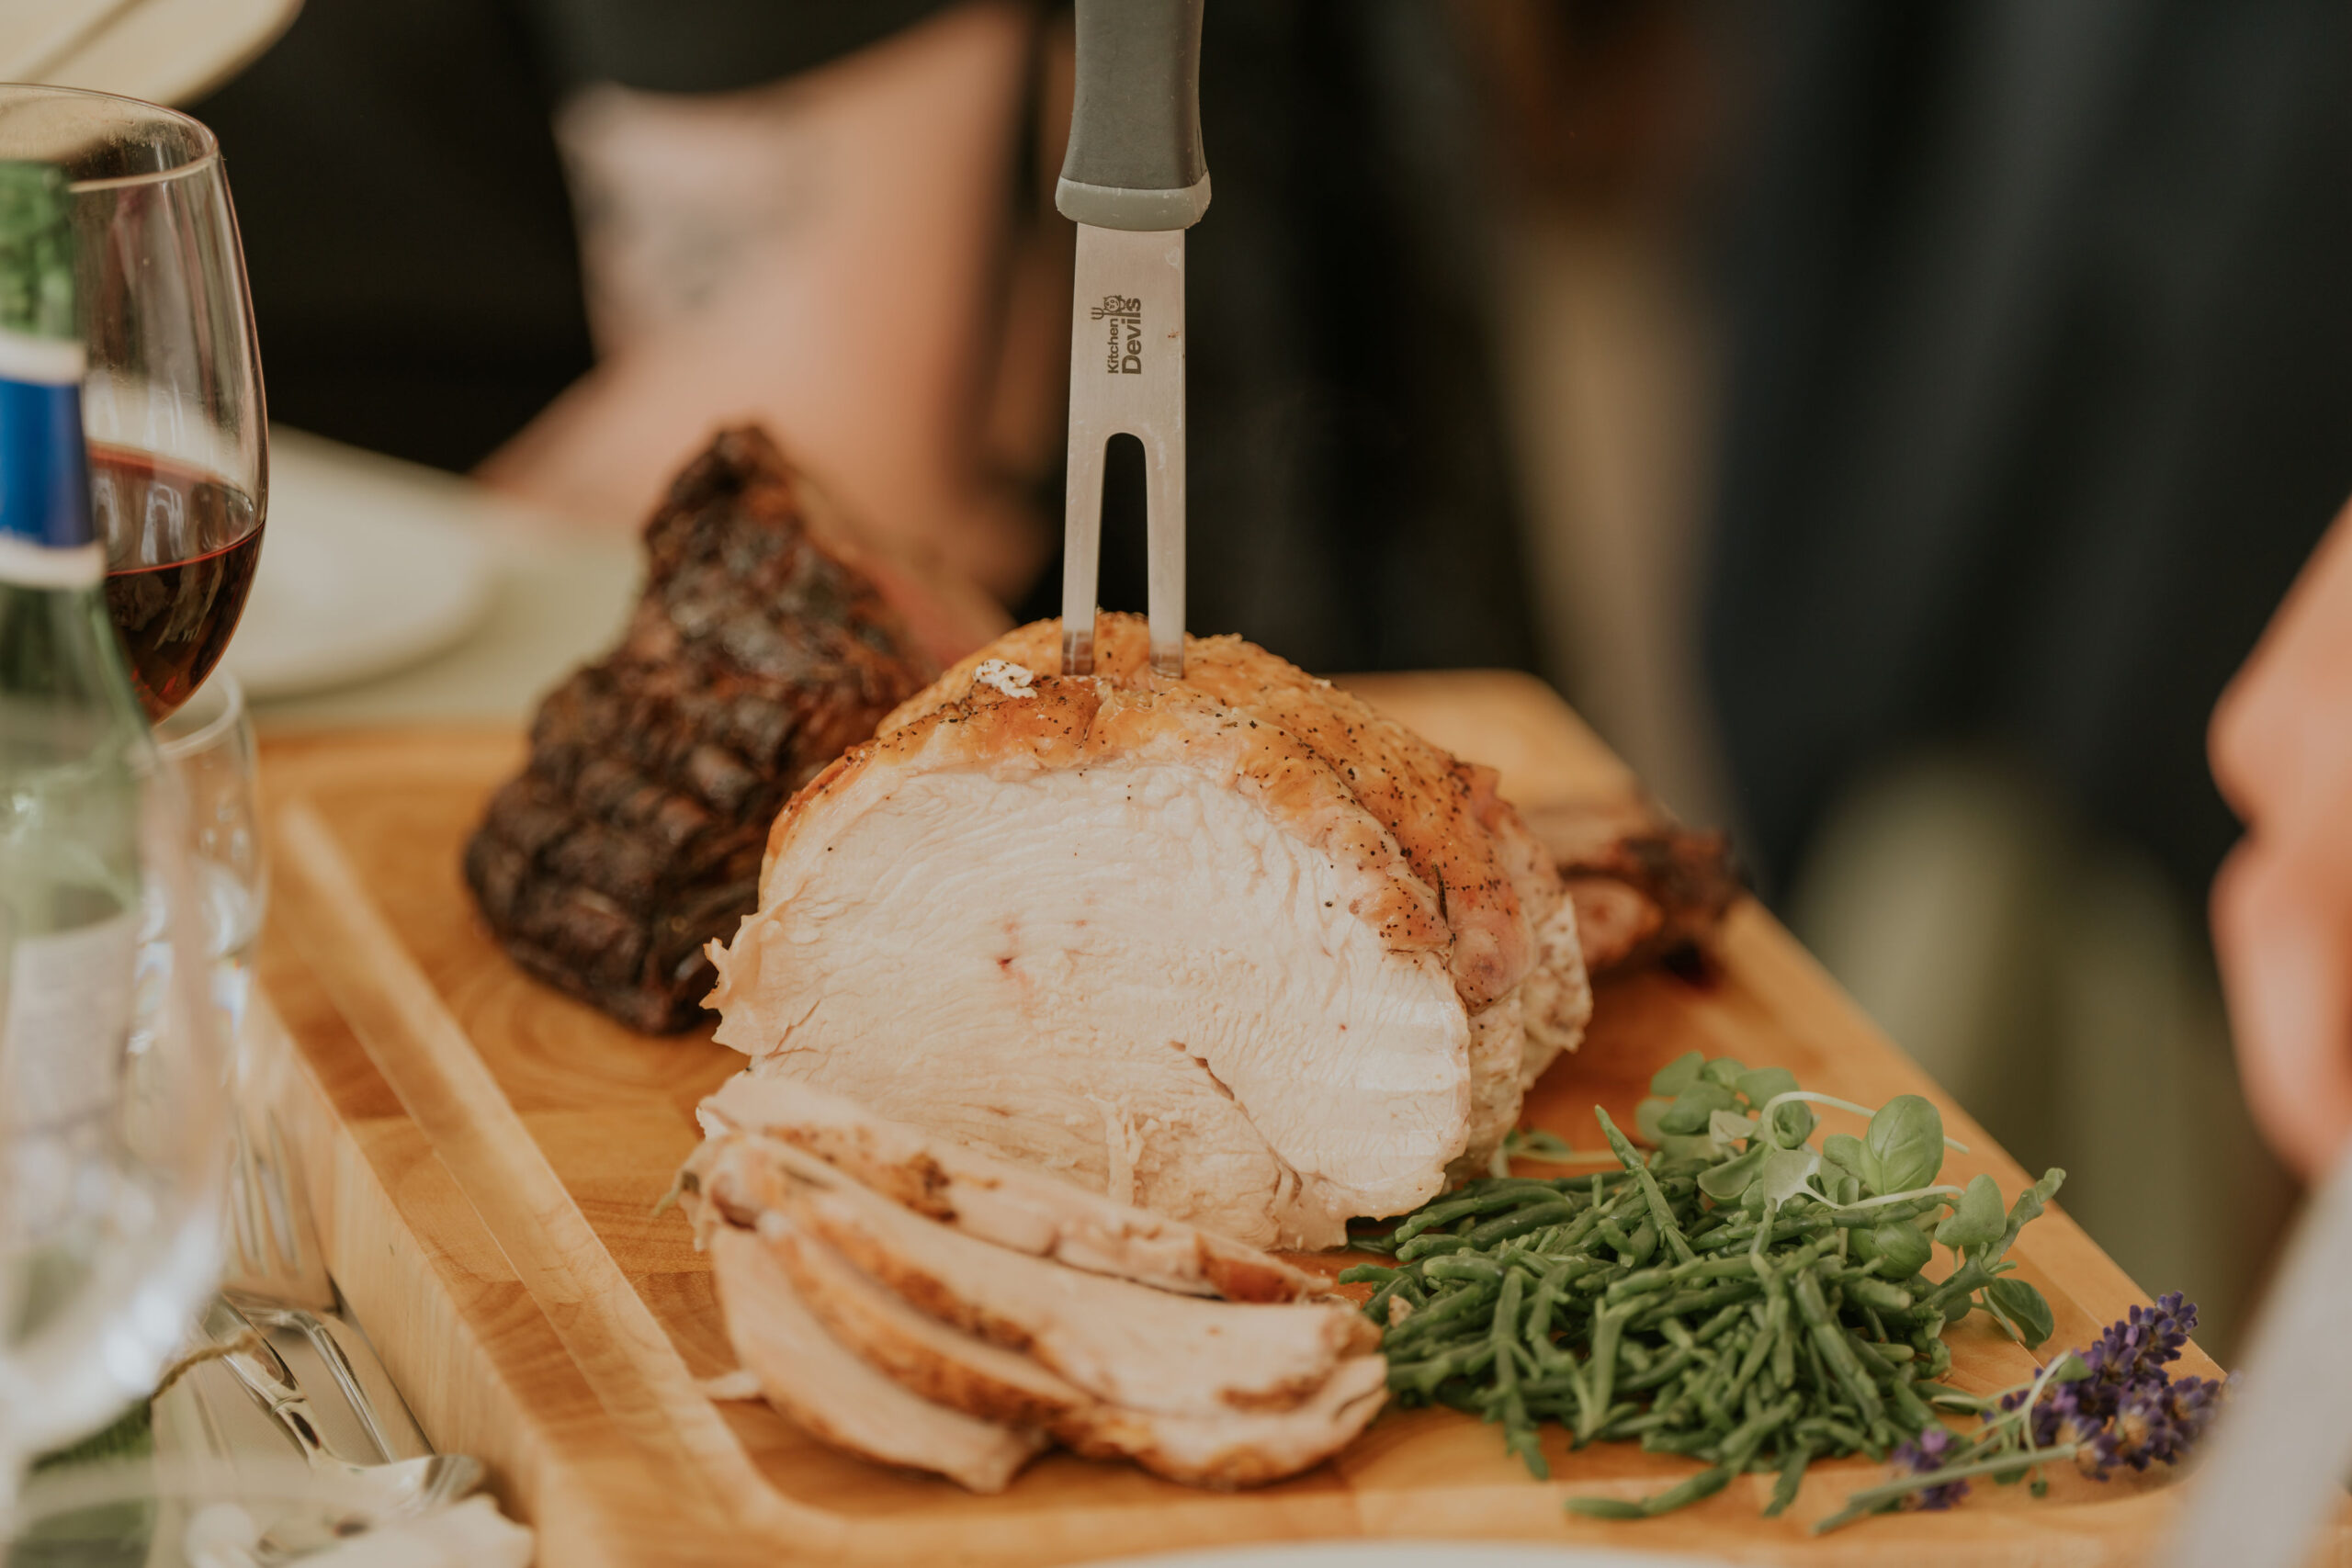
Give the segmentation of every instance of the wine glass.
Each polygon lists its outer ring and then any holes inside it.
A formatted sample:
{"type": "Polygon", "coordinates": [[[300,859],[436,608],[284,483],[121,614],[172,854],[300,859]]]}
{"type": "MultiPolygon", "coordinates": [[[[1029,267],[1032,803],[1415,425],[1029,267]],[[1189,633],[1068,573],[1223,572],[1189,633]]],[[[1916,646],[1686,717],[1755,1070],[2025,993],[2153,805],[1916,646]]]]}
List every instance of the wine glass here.
{"type": "MultiPolygon", "coordinates": [[[[27,1457],[88,1431],[149,1392],[218,1279],[221,1175],[227,1152],[226,1058],[209,986],[206,909],[194,875],[187,793],[112,676],[61,703],[36,680],[0,712],[9,766],[0,806],[0,1537],[27,1457]]],[[[67,169],[89,369],[83,407],[92,451],[94,519],[108,547],[107,612],[123,631],[150,716],[183,702],[234,626],[258,537],[265,463],[259,379],[235,231],[210,134],[185,116],[100,94],[0,85],[0,159],[45,161],[67,169]]],[[[20,619],[64,649],[73,621],[20,619]]],[[[103,649],[93,604],[80,600],[84,642],[103,649]]]]}
{"type": "Polygon", "coordinates": [[[154,737],[184,795],[190,828],[190,849],[215,1000],[226,1045],[242,1049],[243,1022],[252,982],[252,954],[262,927],[267,888],[266,860],[256,788],[257,741],[243,689],[232,674],[221,671],[177,711],[154,724],[154,737]]]}
{"type": "Polygon", "coordinates": [[[200,122],[156,105],[74,89],[11,85],[0,89],[0,157],[59,164],[68,175],[89,367],[83,404],[96,528],[107,548],[107,608],[123,637],[136,686],[151,719],[160,719],[187,700],[220,660],[241,615],[257,562],[266,507],[266,418],[241,243],[216,141],[200,122]]]}
{"type": "Polygon", "coordinates": [[[127,943],[96,928],[77,953],[51,942],[40,987],[12,975],[6,1054],[0,1054],[0,1542],[8,1539],[11,1497],[29,1457],[86,1433],[149,1393],[218,1280],[222,1173],[227,1151],[226,1058],[210,987],[201,897],[194,880],[185,793],[151,742],[132,760],[138,789],[136,886],[124,890],[136,939],[127,943]],[[49,1019],[18,1004],[15,992],[58,998],[62,976],[83,1000],[74,1019],[49,1019]],[[100,1051],[43,1049],[60,1040],[121,1042],[100,1051]]]}

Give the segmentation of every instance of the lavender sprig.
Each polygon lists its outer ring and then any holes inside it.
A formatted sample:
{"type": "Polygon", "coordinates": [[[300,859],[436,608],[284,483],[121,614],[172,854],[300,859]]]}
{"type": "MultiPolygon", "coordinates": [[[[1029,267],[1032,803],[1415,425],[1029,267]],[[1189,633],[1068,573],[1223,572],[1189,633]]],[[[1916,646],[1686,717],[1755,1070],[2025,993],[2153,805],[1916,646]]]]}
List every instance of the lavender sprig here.
{"type": "Polygon", "coordinates": [[[2104,1482],[2120,1466],[2143,1472],[2154,1463],[2175,1464],[2188,1454],[2227,1393],[2226,1381],[2172,1375],[2165,1369],[2180,1357],[2197,1323],[2196,1307],[2174,1292],[2150,1308],[2135,1306],[2092,1345],[2050,1362],[2035,1379],[1977,1406],[1987,1411],[1985,1425],[1973,1441],[1962,1443],[1939,1426],[1895,1450],[1892,1458],[1911,1473],[1852,1495],[1844,1509],[1815,1526],[1817,1534],[1889,1507],[1944,1508],[1959,1500],[1970,1476],[1994,1474],[2007,1478],[2071,1458],[2084,1473],[2104,1482]]]}
{"type": "MultiPolygon", "coordinates": [[[[1891,1457],[1894,1462],[1917,1475],[1931,1474],[1955,1463],[1962,1446],[1948,1428],[1938,1426],[1927,1428],[1915,1438],[1897,1446],[1891,1457]]],[[[1966,1479],[1956,1479],[1924,1487],[1905,1495],[1904,1506],[1928,1511],[1947,1509],[1956,1505],[1970,1490],[1966,1479]]]]}

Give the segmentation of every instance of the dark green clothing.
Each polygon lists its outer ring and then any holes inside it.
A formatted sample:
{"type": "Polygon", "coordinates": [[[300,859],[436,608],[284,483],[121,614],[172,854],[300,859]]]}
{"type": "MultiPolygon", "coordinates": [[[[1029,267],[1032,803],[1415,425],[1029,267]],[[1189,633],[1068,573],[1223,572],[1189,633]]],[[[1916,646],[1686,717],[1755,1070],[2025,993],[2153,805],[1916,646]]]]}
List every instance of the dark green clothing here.
{"type": "Polygon", "coordinates": [[[2210,780],[2203,738],[2211,707],[2352,484],[2352,13],[2338,0],[1839,0],[1832,5],[1755,6],[1757,55],[1770,65],[1742,243],[1730,267],[1736,333],[1707,609],[1709,670],[1756,862],[1770,883],[1787,876],[1830,803],[1859,777],[1917,747],[1988,741],[2025,761],[2095,829],[2151,851],[2198,900],[2236,829],[2210,780]]]}

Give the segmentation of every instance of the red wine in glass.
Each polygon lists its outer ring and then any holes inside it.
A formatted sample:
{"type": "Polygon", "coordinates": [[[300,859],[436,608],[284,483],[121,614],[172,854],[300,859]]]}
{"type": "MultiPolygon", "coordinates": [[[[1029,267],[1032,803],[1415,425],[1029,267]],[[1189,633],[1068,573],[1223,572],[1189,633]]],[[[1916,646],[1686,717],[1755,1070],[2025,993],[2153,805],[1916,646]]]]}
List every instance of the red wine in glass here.
{"type": "Polygon", "coordinates": [[[252,496],[210,475],[152,454],[93,443],[89,448],[94,523],[108,551],[106,604],[129,656],[134,684],[152,722],[166,716],[187,700],[217,664],[238,624],[259,558],[262,521],[252,496]]]}

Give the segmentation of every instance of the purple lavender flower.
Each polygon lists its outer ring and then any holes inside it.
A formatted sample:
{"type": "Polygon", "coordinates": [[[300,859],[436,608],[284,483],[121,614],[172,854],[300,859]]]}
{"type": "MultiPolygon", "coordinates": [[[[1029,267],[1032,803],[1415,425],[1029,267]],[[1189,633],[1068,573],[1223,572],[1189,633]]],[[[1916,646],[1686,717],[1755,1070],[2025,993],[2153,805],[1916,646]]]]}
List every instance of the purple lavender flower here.
{"type": "Polygon", "coordinates": [[[2161,1296],[2153,1309],[2133,1304],[2127,1318],[2109,1326],[2091,1351],[2084,1354],[2087,1362],[2096,1352],[2095,1374],[2121,1388],[2149,1376],[2163,1377],[2157,1369],[2178,1359],[2199,1320],[2196,1307],[2177,1292],[2161,1296]]]}
{"type": "MultiPolygon", "coordinates": [[[[1956,1442],[1950,1431],[1939,1426],[1928,1426],[1915,1438],[1899,1445],[1890,1456],[1895,1464],[1916,1474],[1929,1473],[1952,1461],[1956,1442]]],[[[1970,1491],[1967,1480],[1955,1480],[1922,1489],[1905,1497],[1904,1506],[1923,1510],[1946,1510],[1959,1502],[1970,1491]]]]}
{"type": "MultiPolygon", "coordinates": [[[[2078,1353],[2091,1375],[2078,1381],[2049,1387],[2030,1416],[2034,1446],[2076,1445],[2076,1465],[2086,1474],[2104,1481],[2119,1466],[2145,1470],[2152,1462],[2176,1463],[2202,1431],[2225,1390],[2222,1382],[2188,1377],[2175,1382],[2163,1368],[2179,1358],[2197,1322],[2196,1308],[2177,1292],[2160,1298],[2154,1308],[2132,1307],[2128,1317],[2109,1326],[2096,1343],[2078,1353]]],[[[2027,1392],[2020,1389],[2002,1397],[2003,1409],[2016,1409],[2027,1392]]]]}
{"type": "MultiPolygon", "coordinates": [[[[2096,1377],[2048,1386],[2031,1414],[2033,1447],[2047,1448],[2071,1443],[2077,1447],[2077,1463],[2086,1473],[2102,1480],[2112,1464],[2099,1456],[2116,1405],[2116,1394],[2096,1377]]],[[[2014,1410],[2024,1400],[2026,1390],[2016,1390],[2003,1397],[2002,1407],[2014,1410]]],[[[2086,1362],[2098,1354],[2098,1346],[2082,1354],[2086,1362]]]]}
{"type": "Polygon", "coordinates": [[[2223,1385],[2221,1382],[2188,1377],[2168,1382],[2159,1376],[2142,1379],[2124,1393],[2111,1426],[2110,1462],[2123,1462],[2143,1472],[2151,1462],[2176,1463],[2197,1439],[2219,1404],[2223,1385]]]}

